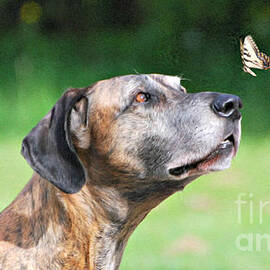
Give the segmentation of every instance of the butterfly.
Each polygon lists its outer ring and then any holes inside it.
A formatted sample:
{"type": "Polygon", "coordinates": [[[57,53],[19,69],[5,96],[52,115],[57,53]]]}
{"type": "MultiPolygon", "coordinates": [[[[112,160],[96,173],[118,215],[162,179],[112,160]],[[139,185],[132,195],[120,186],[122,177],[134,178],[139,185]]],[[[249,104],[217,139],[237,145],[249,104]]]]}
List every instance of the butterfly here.
{"type": "Polygon", "coordinates": [[[256,44],[253,39],[250,35],[246,36],[243,43],[241,39],[240,42],[240,48],[242,61],[243,65],[243,70],[248,73],[249,73],[253,76],[257,76],[256,75],[250,68],[255,68],[259,69],[266,70],[270,68],[270,57],[265,54],[259,51],[259,50],[256,44]]]}

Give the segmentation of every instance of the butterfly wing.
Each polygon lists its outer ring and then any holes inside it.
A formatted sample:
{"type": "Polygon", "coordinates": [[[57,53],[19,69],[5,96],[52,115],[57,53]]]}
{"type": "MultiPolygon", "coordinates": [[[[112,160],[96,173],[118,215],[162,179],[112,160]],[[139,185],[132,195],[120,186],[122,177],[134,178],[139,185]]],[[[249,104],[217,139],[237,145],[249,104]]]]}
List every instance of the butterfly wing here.
{"type": "Polygon", "coordinates": [[[257,76],[256,75],[250,68],[254,68],[266,70],[270,68],[270,57],[263,53],[259,51],[259,50],[255,42],[251,36],[250,35],[245,37],[244,41],[243,43],[240,39],[240,48],[242,61],[243,65],[243,69],[244,71],[249,73],[253,76],[257,76]]]}
{"type": "MultiPolygon", "coordinates": [[[[252,57],[253,49],[251,53],[250,54],[244,46],[244,44],[240,39],[240,49],[241,55],[243,66],[243,71],[248,73],[252,75],[252,76],[256,76],[256,74],[248,67],[252,67],[253,63],[249,61],[252,57]]],[[[254,54],[253,57],[254,59],[254,54]]]]}
{"type": "Polygon", "coordinates": [[[266,70],[270,68],[270,57],[265,54],[266,53],[259,52],[259,57],[263,62],[263,69],[266,70]]]}
{"type": "Polygon", "coordinates": [[[260,52],[256,44],[251,36],[250,35],[246,37],[244,41],[244,57],[247,65],[251,68],[263,69],[263,61],[260,56],[260,52]]]}
{"type": "Polygon", "coordinates": [[[251,74],[251,75],[256,76],[254,72],[251,71],[250,68],[265,69],[264,66],[265,59],[264,58],[264,54],[260,52],[256,44],[252,38],[251,36],[247,36],[244,40],[244,43],[241,42],[240,46],[241,54],[243,65],[243,70],[251,74]]]}

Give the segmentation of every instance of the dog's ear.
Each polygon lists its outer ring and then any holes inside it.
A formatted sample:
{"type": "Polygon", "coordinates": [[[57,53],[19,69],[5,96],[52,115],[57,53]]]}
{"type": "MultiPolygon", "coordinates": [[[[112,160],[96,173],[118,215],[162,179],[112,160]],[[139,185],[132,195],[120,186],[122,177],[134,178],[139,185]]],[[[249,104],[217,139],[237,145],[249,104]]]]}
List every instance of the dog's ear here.
{"type": "Polygon", "coordinates": [[[181,84],[181,78],[177,76],[173,76],[160,74],[149,74],[148,76],[164,85],[164,86],[178,90],[180,90],[184,92],[186,92],[186,90],[181,84]]]}
{"type": "Polygon", "coordinates": [[[88,98],[84,97],[82,97],[75,105],[72,110],[70,116],[70,133],[72,137],[72,140],[76,148],[87,149],[90,145],[90,133],[88,125],[88,114],[89,110],[88,109],[89,107],[88,98]]]}
{"type": "Polygon", "coordinates": [[[85,89],[71,89],[66,92],[58,101],[52,109],[23,140],[22,149],[21,153],[33,169],[43,177],[48,180],[65,193],[74,193],[80,190],[85,182],[85,173],[82,165],[76,153],[76,150],[72,141],[72,134],[78,127],[87,125],[87,119],[88,103],[87,98],[85,95],[85,89]]]}

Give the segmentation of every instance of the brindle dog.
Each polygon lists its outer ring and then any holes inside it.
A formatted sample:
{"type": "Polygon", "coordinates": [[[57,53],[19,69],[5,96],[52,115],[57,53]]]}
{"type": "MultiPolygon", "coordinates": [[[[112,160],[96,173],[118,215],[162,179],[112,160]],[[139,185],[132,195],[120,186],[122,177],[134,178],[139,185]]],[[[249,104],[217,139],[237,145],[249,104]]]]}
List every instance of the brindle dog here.
{"type": "Polygon", "coordinates": [[[208,92],[187,94],[178,77],[153,74],[149,75],[128,75],[98,82],[89,87],[69,90],[63,95],[52,109],[23,140],[22,154],[35,172],[31,180],[13,202],[0,215],[0,269],[19,270],[19,269],[52,270],[118,269],[124,248],[129,237],[136,227],[153,208],[170,195],[181,190],[190,182],[202,174],[227,168],[238,149],[240,134],[240,116],[241,101],[237,96],[208,92]]]}

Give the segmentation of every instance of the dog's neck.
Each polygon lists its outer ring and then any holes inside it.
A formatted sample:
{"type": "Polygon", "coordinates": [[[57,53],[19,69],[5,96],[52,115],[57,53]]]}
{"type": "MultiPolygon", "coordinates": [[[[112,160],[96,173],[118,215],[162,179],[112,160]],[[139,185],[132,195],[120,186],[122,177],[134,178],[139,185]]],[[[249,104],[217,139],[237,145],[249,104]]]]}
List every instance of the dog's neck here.
{"type": "MultiPolygon", "coordinates": [[[[140,186],[136,182],[133,186],[106,186],[96,185],[92,183],[84,186],[77,194],[66,194],[60,191],[46,180],[42,179],[39,175],[34,174],[33,178],[12,205],[12,212],[13,220],[19,220],[17,227],[22,228],[21,239],[16,239],[12,244],[25,251],[29,250],[32,256],[37,256],[42,259],[37,262],[45,264],[51,269],[62,269],[62,265],[73,266],[78,270],[83,269],[108,269],[113,270],[118,269],[127,240],[136,227],[153,208],[177,189],[174,185],[164,186],[159,184],[151,186],[144,184],[140,186]],[[146,198],[144,194],[149,194],[146,198]]],[[[34,257],[29,261],[35,261],[34,257]]]]}
{"type": "Polygon", "coordinates": [[[84,258],[87,263],[82,269],[87,266],[91,269],[113,270],[118,269],[121,261],[122,255],[128,239],[130,235],[139,223],[140,223],[147,213],[133,213],[134,210],[131,210],[126,200],[123,200],[115,189],[107,187],[93,186],[90,187],[84,186],[80,192],[72,195],[62,195],[60,200],[65,204],[69,215],[72,216],[72,221],[73,231],[69,238],[70,243],[74,242],[74,239],[81,239],[82,243],[88,240],[88,246],[84,247],[88,250],[82,250],[80,253],[84,258]]]}

